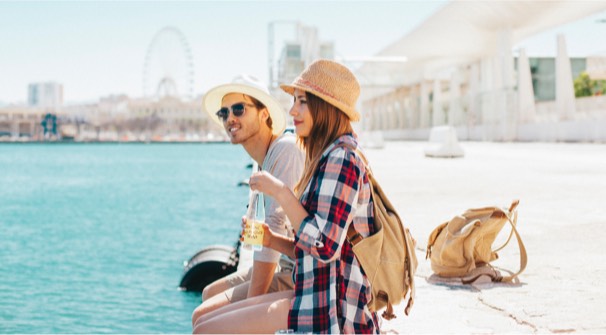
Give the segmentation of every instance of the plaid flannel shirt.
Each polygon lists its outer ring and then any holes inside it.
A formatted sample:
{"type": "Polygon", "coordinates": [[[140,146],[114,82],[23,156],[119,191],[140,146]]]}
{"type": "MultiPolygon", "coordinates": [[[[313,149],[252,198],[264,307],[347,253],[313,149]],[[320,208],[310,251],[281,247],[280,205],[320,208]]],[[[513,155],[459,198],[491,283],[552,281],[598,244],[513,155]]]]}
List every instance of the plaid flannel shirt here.
{"type": "Polygon", "coordinates": [[[295,239],[296,266],[294,275],[295,279],[295,296],[292,301],[288,322],[290,328],[298,331],[318,333],[380,333],[376,314],[369,311],[366,303],[372,298],[369,283],[354,255],[351,245],[346,239],[348,224],[354,224],[355,230],[365,237],[374,232],[373,211],[370,186],[363,161],[353,150],[338,145],[346,142],[353,147],[357,147],[357,142],[351,133],[339,138],[324,151],[318,170],[301,197],[303,205],[310,215],[303,220],[295,239]]]}

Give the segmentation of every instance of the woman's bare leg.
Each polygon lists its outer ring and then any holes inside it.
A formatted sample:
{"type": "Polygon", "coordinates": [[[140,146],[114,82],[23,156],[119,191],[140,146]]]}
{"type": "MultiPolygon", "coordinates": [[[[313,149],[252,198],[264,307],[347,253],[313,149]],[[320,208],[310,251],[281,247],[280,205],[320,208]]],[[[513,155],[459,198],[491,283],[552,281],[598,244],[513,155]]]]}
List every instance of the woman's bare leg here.
{"type": "Polygon", "coordinates": [[[245,282],[220,293],[215,295],[208,299],[203,301],[194,311],[192,315],[192,327],[200,316],[207,314],[215,310],[227,305],[231,303],[235,303],[239,301],[246,300],[246,296],[248,292],[250,282],[245,282]]]}
{"type": "Polygon", "coordinates": [[[200,317],[196,320],[193,333],[273,333],[278,330],[287,328],[287,321],[291,300],[294,295],[294,291],[283,291],[251,298],[232,304],[225,306],[200,317]]]}
{"type": "Polygon", "coordinates": [[[294,290],[286,290],[288,291],[283,291],[271,293],[263,295],[250,298],[227,305],[222,307],[203,315],[200,315],[194,323],[194,328],[197,323],[207,321],[220,315],[251,306],[259,304],[269,303],[274,302],[281,299],[292,299],[294,296],[294,290]]]}

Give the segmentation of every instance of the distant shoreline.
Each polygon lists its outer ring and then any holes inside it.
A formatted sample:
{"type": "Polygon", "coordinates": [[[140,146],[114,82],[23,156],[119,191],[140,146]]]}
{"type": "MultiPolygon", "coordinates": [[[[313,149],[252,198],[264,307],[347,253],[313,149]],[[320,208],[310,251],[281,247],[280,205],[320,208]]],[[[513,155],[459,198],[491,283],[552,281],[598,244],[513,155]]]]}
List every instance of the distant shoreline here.
{"type": "Polygon", "coordinates": [[[50,144],[54,145],[67,144],[229,144],[229,141],[165,141],[0,141],[0,145],[7,144],[50,144]]]}

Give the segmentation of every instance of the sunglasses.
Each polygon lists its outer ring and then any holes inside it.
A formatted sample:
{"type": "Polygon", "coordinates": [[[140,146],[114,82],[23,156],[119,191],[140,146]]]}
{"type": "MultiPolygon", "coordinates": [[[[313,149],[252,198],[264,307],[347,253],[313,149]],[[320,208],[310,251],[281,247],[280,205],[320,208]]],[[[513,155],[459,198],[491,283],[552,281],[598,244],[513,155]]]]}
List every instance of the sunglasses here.
{"type": "Polygon", "coordinates": [[[235,117],[240,117],[244,114],[246,106],[251,107],[255,107],[255,105],[241,102],[242,103],[237,103],[232,105],[230,108],[226,107],[222,107],[220,110],[216,112],[217,117],[220,119],[224,122],[228,120],[230,110],[231,108],[231,111],[235,117]]]}

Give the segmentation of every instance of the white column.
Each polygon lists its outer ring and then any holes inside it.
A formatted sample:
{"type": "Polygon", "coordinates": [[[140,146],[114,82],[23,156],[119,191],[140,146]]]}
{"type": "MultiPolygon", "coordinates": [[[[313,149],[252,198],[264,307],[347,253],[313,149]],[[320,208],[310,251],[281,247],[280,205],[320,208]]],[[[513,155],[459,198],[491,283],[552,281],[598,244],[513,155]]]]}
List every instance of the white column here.
{"type": "Polygon", "coordinates": [[[494,83],[495,82],[494,78],[495,76],[493,62],[494,64],[493,58],[485,58],[481,60],[480,69],[480,90],[482,94],[481,99],[481,109],[480,111],[482,119],[482,124],[493,123],[493,111],[494,105],[493,98],[494,96],[493,91],[495,86],[494,83]]]}
{"type": "Polygon", "coordinates": [[[504,140],[511,140],[515,138],[515,127],[513,127],[513,117],[515,96],[513,91],[514,85],[514,65],[512,51],[512,32],[508,29],[504,29],[498,33],[498,59],[497,63],[500,82],[497,82],[497,95],[496,112],[498,127],[498,132],[497,139],[504,140]]]}
{"type": "Polygon", "coordinates": [[[452,126],[457,126],[460,122],[462,111],[460,100],[460,76],[459,72],[456,67],[451,74],[449,92],[450,102],[449,100],[448,119],[448,124],[452,126]]]}
{"type": "Polygon", "coordinates": [[[359,126],[362,131],[366,131],[370,130],[370,120],[372,117],[372,111],[371,107],[372,105],[372,101],[366,100],[362,103],[362,107],[360,110],[362,114],[362,117],[359,123],[359,126]]]}
{"type": "Polygon", "coordinates": [[[380,126],[377,130],[384,130],[388,129],[388,120],[387,115],[386,100],[386,96],[384,95],[382,96],[381,96],[379,100],[378,113],[380,116],[380,126]]]}
{"type": "Polygon", "coordinates": [[[429,90],[427,82],[424,79],[420,84],[420,96],[419,117],[420,121],[419,124],[419,128],[424,128],[428,127],[430,123],[429,116],[429,90]]]}
{"type": "Polygon", "coordinates": [[[387,124],[385,129],[394,129],[397,127],[398,117],[395,112],[394,107],[394,93],[390,93],[390,94],[386,96],[385,107],[387,118],[387,124]]]}
{"type": "Polygon", "coordinates": [[[499,59],[501,74],[501,84],[502,88],[507,89],[513,88],[514,84],[514,61],[512,51],[512,34],[511,30],[507,29],[499,32],[499,59]]]}
{"type": "Polygon", "coordinates": [[[421,117],[420,108],[421,110],[422,90],[422,83],[418,83],[413,86],[414,87],[413,92],[414,90],[413,101],[413,107],[411,111],[411,116],[413,125],[413,129],[418,129],[420,128],[421,120],[420,115],[421,117]]]}
{"type": "Polygon", "coordinates": [[[393,107],[394,107],[394,112],[397,116],[397,122],[396,129],[404,129],[405,127],[405,112],[404,105],[406,97],[406,92],[402,90],[397,90],[395,94],[395,99],[393,107]]]}
{"type": "Polygon", "coordinates": [[[575,99],[571,65],[570,60],[567,53],[565,39],[564,35],[560,34],[557,37],[556,77],[556,100],[557,112],[561,119],[570,119],[575,113],[575,99]]]}
{"type": "Polygon", "coordinates": [[[439,126],[444,124],[444,113],[442,109],[442,101],[441,82],[439,78],[434,80],[433,86],[433,90],[432,121],[432,126],[439,126]]]}
{"type": "Polygon", "coordinates": [[[404,118],[404,128],[409,129],[411,128],[410,117],[411,110],[413,107],[413,94],[414,94],[412,85],[408,85],[405,89],[403,96],[404,96],[402,106],[403,112],[402,114],[404,118]]]}
{"type": "Polygon", "coordinates": [[[532,83],[531,71],[528,58],[526,54],[525,49],[521,49],[518,60],[518,122],[530,122],[534,121],[536,113],[535,108],[535,101],[532,83]]]}
{"type": "Polygon", "coordinates": [[[369,117],[367,119],[366,124],[366,128],[364,129],[371,131],[375,129],[377,124],[376,102],[376,98],[373,98],[368,105],[369,109],[368,113],[369,117]]]}
{"type": "Polygon", "coordinates": [[[467,125],[472,126],[477,125],[478,121],[479,111],[479,71],[478,64],[472,64],[470,70],[469,87],[468,94],[469,106],[467,118],[467,125]]]}

